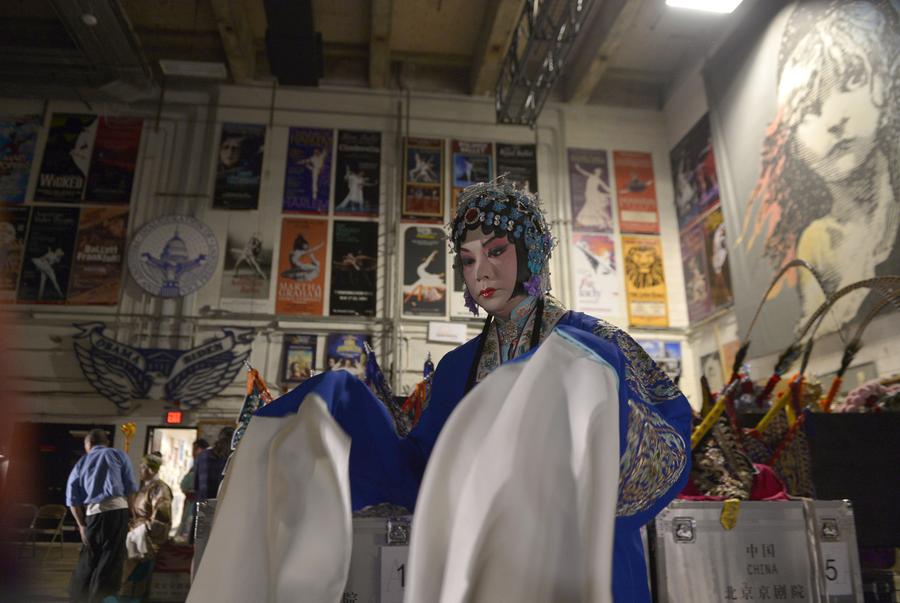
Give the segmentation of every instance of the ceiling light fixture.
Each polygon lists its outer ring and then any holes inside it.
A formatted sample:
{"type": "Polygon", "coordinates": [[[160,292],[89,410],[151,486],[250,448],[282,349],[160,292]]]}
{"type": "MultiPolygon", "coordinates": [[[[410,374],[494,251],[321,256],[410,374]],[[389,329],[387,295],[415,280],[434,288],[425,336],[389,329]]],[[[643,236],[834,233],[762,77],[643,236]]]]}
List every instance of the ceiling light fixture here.
{"type": "Polygon", "coordinates": [[[666,0],[666,5],[671,7],[680,8],[684,8],[707,12],[711,12],[723,14],[728,14],[732,12],[741,4],[742,0],[666,0]]]}

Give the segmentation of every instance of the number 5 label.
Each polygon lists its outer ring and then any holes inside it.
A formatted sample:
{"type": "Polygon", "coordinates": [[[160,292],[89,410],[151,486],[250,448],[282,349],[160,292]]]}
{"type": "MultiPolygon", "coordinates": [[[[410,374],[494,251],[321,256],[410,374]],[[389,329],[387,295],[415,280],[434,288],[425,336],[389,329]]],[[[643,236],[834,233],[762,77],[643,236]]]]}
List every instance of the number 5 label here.
{"type": "Polygon", "coordinates": [[[381,546],[380,551],[380,603],[402,603],[406,583],[407,563],[409,550],[409,546],[381,546]]]}
{"type": "Polygon", "coordinates": [[[853,594],[851,579],[849,557],[846,543],[834,542],[830,543],[822,542],[821,548],[824,564],[824,573],[826,581],[826,593],[829,597],[849,595],[853,594]]]}

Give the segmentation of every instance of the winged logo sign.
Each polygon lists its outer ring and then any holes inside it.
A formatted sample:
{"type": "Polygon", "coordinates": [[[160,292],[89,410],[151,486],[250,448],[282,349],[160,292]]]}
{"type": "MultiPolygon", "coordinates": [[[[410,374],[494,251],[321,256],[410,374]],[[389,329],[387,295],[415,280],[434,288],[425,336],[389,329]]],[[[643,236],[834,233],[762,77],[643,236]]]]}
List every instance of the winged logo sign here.
{"type": "Polygon", "coordinates": [[[232,383],[250,354],[254,333],[251,328],[222,328],[222,336],[213,338],[198,346],[187,350],[144,348],[136,348],[104,336],[105,322],[74,323],[79,333],[73,337],[75,353],[85,376],[98,393],[114,402],[120,409],[127,410],[134,399],[160,399],[179,402],[192,409],[208,401],[232,383]]]}

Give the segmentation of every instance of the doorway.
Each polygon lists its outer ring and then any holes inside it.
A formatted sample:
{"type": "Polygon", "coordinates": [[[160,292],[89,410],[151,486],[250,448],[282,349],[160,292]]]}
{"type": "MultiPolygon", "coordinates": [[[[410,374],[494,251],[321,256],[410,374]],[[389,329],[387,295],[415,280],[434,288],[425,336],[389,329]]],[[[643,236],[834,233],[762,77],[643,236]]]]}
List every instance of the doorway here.
{"type": "Polygon", "coordinates": [[[161,454],[163,461],[159,473],[160,479],[170,487],[173,495],[172,508],[172,528],[170,534],[173,538],[178,536],[181,531],[182,518],[185,507],[186,497],[181,487],[182,480],[191,470],[193,466],[193,443],[197,438],[197,429],[193,427],[149,426],[147,430],[146,446],[145,453],[156,451],[161,454]]]}

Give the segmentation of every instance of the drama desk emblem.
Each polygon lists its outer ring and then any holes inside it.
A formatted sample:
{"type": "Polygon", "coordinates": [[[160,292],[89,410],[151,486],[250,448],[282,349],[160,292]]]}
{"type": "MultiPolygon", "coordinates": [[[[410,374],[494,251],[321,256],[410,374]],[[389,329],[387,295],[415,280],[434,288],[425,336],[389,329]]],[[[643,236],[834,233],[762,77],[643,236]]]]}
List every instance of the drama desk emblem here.
{"type": "Polygon", "coordinates": [[[182,297],[199,289],[210,280],[218,266],[218,244],[215,234],[207,225],[190,216],[172,215],[158,218],[144,225],[135,236],[129,248],[128,267],[133,278],[146,292],[162,297],[182,297]]]}
{"type": "Polygon", "coordinates": [[[137,348],[107,337],[104,333],[106,325],[101,322],[74,324],[79,331],[73,338],[75,352],[84,375],[98,393],[111,400],[122,410],[128,410],[132,399],[154,399],[180,403],[189,408],[195,408],[217,395],[232,383],[250,355],[254,332],[252,328],[223,328],[221,336],[210,339],[196,347],[183,350],[173,349],[137,348]]]}

